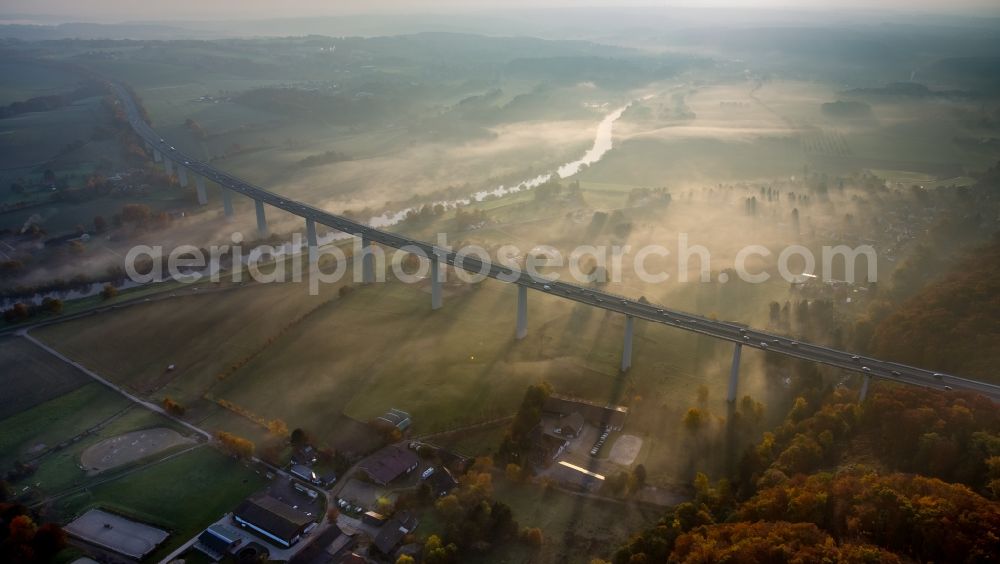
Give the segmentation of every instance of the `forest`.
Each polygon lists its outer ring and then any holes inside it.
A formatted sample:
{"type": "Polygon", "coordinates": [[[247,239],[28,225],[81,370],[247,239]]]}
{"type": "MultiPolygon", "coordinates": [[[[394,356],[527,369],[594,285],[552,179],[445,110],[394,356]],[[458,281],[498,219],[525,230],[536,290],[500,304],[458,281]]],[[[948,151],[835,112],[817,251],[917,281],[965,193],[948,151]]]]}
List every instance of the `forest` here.
{"type": "Polygon", "coordinates": [[[694,500],[678,506],[651,528],[638,534],[616,552],[612,561],[616,564],[669,561],[688,562],[741,561],[802,562],[826,559],[849,562],[910,561],[982,562],[1000,553],[1000,540],[995,533],[1000,524],[1000,414],[991,402],[980,396],[886,385],[879,388],[866,403],[858,405],[852,392],[838,389],[818,399],[797,398],[784,423],[744,453],[736,476],[713,483],[702,473],[696,479],[694,500]]]}
{"type": "Polygon", "coordinates": [[[961,374],[994,382],[998,381],[996,369],[1000,344],[1000,330],[997,325],[1000,314],[1000,239],[996,239],[989,245],[971,253],[943,279],[928,286],[898,307],[876,327],[871,348],[876,355],[908,364],[961,374]]]}

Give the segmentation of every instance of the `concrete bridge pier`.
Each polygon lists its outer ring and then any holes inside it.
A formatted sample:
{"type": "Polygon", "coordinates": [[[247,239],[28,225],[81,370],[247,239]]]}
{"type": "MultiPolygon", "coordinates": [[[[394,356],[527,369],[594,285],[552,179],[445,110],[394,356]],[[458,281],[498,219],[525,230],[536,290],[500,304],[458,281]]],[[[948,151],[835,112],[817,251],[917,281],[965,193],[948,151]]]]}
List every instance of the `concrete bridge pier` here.
{"type": "Polygon", "coordinates": [[[158,149],[154,148],[153,150],[153,154],[154,162],[161,162],[162,160],[162,155],[158,149]]]}
{"type": "Polygon", "coordinates": [[[859,403],[863,403],[867,397],[872,377],[870,374],[865,374],[863,377],[862,385],[859,396],[859,403]]]}
{"type": "Polygon", "coordinates": [[[307,217],[306,220],[306,226],[308,250],[309,264],[316,264],[318,257],[318,243],[315,222],[307,217]]]}
{"type": "Polygon", "coordinates": [[[432,310],[436,310],[442,308],[442,292],[440,276],[440,259],[436,256],[430,257],[431,265],[431,272],[430,272],[432,288],[431,294],[432,300],[432,310]]]}
{"type": "Polygon", "coordinates": [[[163,159],[165,170],[168,176],[173,176],[174,172],[173,165],[172,161],[167,157],[164,156],[163,159]]]}
{"type": "Polygon", "coordinates": [[[206,190],[205,181],[203,177],[199,175],[195,175],[195,182],[196,186],[197,200],[199,205],[207,205],[207,195],[206,190]]]}
{"type": "Polygon", "coordinates": [[[527,287],[523,285],[518,285],[517,312],[516,339],[520,340],[526,337],[527,333],[527,287]]]}
{"type": "Polygon", "coordinates": [[[179,182],[181,187],[188,187],[188,179],[187,170],[184,166],[178,165],[177,170],[179,182]]]}
{"type": "Polygon", "coordinates": [[[220,186],[220,191],[221,189],[225,217],[231,217],[234,215],[232,198],[232,194],[230,190],[224,187],[220,186]]]}
{"type": "Polygon", "coordinates": [[[374,259],[371,247],[371,240],[362,235],[361,237],[362,261],[362,284],[371,284],[375,282],[374,259]]]}
{"type": "Polygon", "coordinates": [[[628,371],[631,367],[632,363],[632,351],[633,333],[634,319],[631,315],[626,315],[625,324],[625,330],[622,355],[621,360],[621,371],[624,372],[628,371]]]}
{"type": "Polygon", "coordinates": [[[734,403],[737,398],[739,372],[742,344],[740,343],[736,343],[734,349],[727,396],[727,401],[730,403],[734,403]]]}
{"type": "Polygon", "coordinates": [[[268,237],[268,227],[265,214],[264,202],[260,200],[255,200],[255,207],[258,233],[260,237],[268,237]]]}

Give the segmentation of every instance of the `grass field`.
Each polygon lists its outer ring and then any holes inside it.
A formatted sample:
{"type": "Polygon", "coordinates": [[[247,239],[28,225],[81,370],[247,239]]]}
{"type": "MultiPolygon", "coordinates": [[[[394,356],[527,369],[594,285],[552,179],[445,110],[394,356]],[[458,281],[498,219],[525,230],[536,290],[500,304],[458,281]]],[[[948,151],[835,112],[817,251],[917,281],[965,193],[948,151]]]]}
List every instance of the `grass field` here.
{"type": "MultiPolygon", "coordinates": [[[[62,442],[44,443],[55,449],[36,460],[37,470],[27,478],[14,482],[14,488],[30,486],[37,497],[45,497],[92,482],[104,476],[90,476],[80,467],[80,456],[88,448],[100,442],[134,430],[163,427],[184,431],[167,419],[138,406],[129,406],[108,414],[105,410],[111,405],[103,403],[108,399],[96,398],[95,404],[84,404],[77,409],[88,414],[85,420],[75,421],[76,426],[70,428],[71,419],[56,427],[65,434],[59,438],[52,434],[53,428],[39,424],[40,413],[29,411],[22,414],[38,428],[44,428],[43,433],[62,442]]],[[[40,438],[36,436],[29,440],[35,444],[40,444],[40,438]]],[[[175,447],[167,450],[175,450],[182,447],[175,447]]]]}
{"type": "Polygon", "coordinates": [[[307,297],[302,287],[263,285],[244,288],[233,293],[200,295],[192,293],[170,300],[132,306],[128,310],[102,317],[98,333],[115,339],[122,348],[131,352],[124,357],[111,347],[93,347],[93,330],[83,330],[93,326],[93,320],[82,319],[43,328],[36,335],[57,345],[62,351],[99,373],[110,377],[118,383],[140,393],[169,395],[183,404],[199,398],[214,383],[216,375],[265,344],[268,338],[280,327],[293,321],[321,303],[326,297],[307,297]],[[166,371],[169,364],[177,366],[173,372],[166,371]],[[168,332],[162,327],[173,327],[168,332]]]}
{"type": "Polygon", "coordinates": [[[76,140],[89,141],[93,132],[93,128],[104,121],[100,98],[94,97],[81,100],[69,106],[45,112],[27,113],[4,119],[0,124],[0,168],[8,169],[14,167],[26,168],[31,165],[45,163],[50,159],[64,146],[76,140]]]}
{"type": "Polygon", "coordinates": [[[119,394],[98,383],[22,339],[8,338],[0,342],[0,354],[7,369],[3,370],[4,389],[11,393],[3,396],[3,415],[0,419],[0,468],[5,472],[16,462],[30,462],[37,469],[29,476],[11,482],[18,494],[30,493],[34,500],[91,482],[91,478],[80,467],[80,454],[94,444],[130,431],[155,427],[165,427],[182,431],[170,421],[159,415],[133,405],[119,394]]]}
{"type": "Polygon", "coordinates": [[[5,105],[18,101],[22,101],[33,97],[57,94],[74,86],[78,80],[78,76],[50,67],[34,64],[28,61],[5,60],[0,63],[0,105],[5,105]]]}
{"type": "Polygon", "coordinates": [[[53,514],[65,520],[94,507],[102,507],[148,523],[166,528],[172,533],[166,543],[149,557],[149,561],[155,562],[196,534],[201,529],[235,508],[241,500],[267,483],[263,476],[208,447],[201,447],[177,457],[145,467],[134,473],[60,500],[51,509],[53,514]]]}
{"type": "Polygon", "coordinates": [[[507,424],[500,424],[453,436],[435,437],[430,441],[446,449],[454,451],[469,457],[488,455],[492,456],[497,450],[507,430],[507,424]]]}
{"type": "Polygon", "coordinates": [[[72,391],[91,381],[87,376],[53,357],[46,352],[24,339],[16,338],[2,338],[0,342],[0,389],[5,390],[0,400],[0,421],[51,399],[72,391]]]}
{"type": "MultiPolygon", "coordinates": [[[[658,326],[638,326],[632,372],[619,375],[622,319],[533,292],[529,300],[529,339],[513,340],[515,288],[491,280],[450,295],[443,310],[430,311],[428,287],[395,282],[360,288],[342,298],[309,297],[296,285],[249,287],[230,292],[194,295],[112,312],[95,319],[82,319],[40,329],[37,335],[97,372],[153,398],[173,397],[189,408],[189,417],[208,429],[227,429],[260,441],[265,433],[259,425],[208,402],[202,395],[231,402],[262,420],[281,418],[291,427],[305,427],[336,446],[351,438],[337,422],[342,413],[363,422],[395,406],[414,415],[416,434],[440,431],[513,413],[527,385],[545,379],[559,392],[601,402],[624,403],[633,406],[632,433],[656,435],[661,444],[642,460],[666,481],[679,478],[688,470],[676,457],[678,422],[703,383],[710,388],[714,410],[722,408],[730,351],[712,341],[658,326]],[[113,337],[120,346],[112,348],[100,345],[113,337]],[[164,367],[172,362],[178,369],[167,374],[164,367]],[[184,329],[164,332],[163,326],[184,329]]],[[[759,355],[745,354],[745,391],[757,396],[771,393],[758,370],[759,355]]],[[[740,300],[739,294],[720,297],[709,286],[684,299],[707,311],[740,300]]]]}
{"type": "Polygon", "coordinates": [[[5,469],[16,460],[31,458],[35,452],[64,443],[85,430],[95,426],[126,408],[129,401],[98,383],[87,383],[79,388],[8,417],[0,421],[0,462],[5,469]]]}

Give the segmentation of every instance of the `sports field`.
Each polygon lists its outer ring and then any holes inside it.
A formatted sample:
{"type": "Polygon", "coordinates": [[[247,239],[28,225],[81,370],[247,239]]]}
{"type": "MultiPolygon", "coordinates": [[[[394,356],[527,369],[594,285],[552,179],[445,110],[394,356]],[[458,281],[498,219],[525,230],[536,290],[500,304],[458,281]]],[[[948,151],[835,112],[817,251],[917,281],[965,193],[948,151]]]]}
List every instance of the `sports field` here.
{"type": "Polygon", "coordinates": [[[162,462],[149,465],[115,480],[95,486],[56,501],[51,508],[56,515],[68,520],[93,508],[103,508],[171,532],[171,536],[149,559],[154,562],[236,507],[242,499],[266,486],[266,478],[261,474],[205,445],[162,462]]]}
{"type": "Polygon", "coordinates": [[[89,447],[80,454],[80,465],[89,474],[96,474],[146,458],[180,445],[192,443],[192,440],[183,436],[173,429],[165,428],[153,428],[134,431],[103,440],[89,447]]]}

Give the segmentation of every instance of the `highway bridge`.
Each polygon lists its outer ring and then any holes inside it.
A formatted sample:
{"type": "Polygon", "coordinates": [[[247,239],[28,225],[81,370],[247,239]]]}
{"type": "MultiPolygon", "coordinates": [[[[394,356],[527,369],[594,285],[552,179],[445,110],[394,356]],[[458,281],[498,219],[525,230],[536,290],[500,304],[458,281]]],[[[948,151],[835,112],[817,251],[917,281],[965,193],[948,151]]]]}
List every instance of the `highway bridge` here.
{"type": "MultiPolygon", "coordinates": [[[[363,250],[377,244],[398,249],[418,250],[431,260],[432,309],[442,307],[441,281],[438,275],[441,263],[518,285],[516,338],[521,339],[527,336],[528,289],[625,315],[625,331],[621,361],[621,371],[627,371],[632,365],[632,342],[634,319],[661,324],[731,342],[734,346],[727,400],[736,401],[742,347],[749,347],[860,373],[863,377],[860,402],[866,398],[870,383],[875,378],[946,391],[956,389],[970,390],[1000,402],[1000,386],[855,354],[792,339],[730,322],[715,320],[654,304],[642,302],[595,289],[533,276],[523,271],[481,261],[428,243],[377,229],[258,187],[183,153],[158,135],[143,119],[130,93],[119,84],[112,84],[133,129],[143,140],[157,162],[162,161],[168,173],[176,173],[181,184],[188,185],[188,173],[195,176],[199,203],[206,204],[205,179],[220,186],[226,216],[233,215],[232,193],[242,194],[255,202],[258,229],[262,236],[267,234],[265,205],[283,210],[305,219],[310,260],[314,262],[318,249],[316,223],[361,238],[363,250]]],[[[373,256],[365,250],[362,262],[363,280],[368,283],[374,280],[373,256]]]]}

